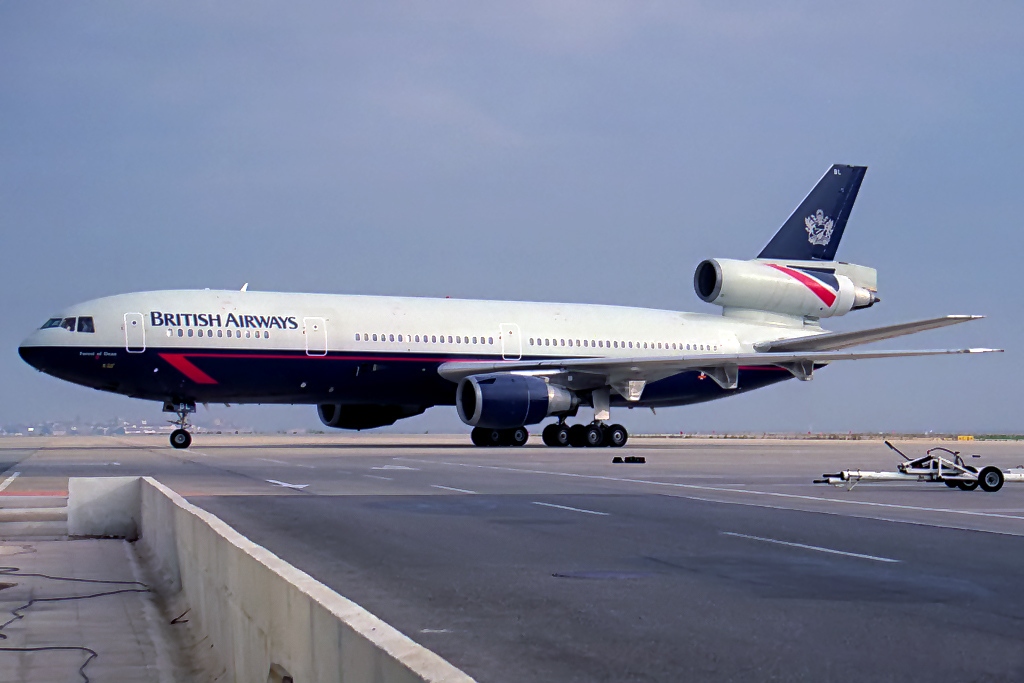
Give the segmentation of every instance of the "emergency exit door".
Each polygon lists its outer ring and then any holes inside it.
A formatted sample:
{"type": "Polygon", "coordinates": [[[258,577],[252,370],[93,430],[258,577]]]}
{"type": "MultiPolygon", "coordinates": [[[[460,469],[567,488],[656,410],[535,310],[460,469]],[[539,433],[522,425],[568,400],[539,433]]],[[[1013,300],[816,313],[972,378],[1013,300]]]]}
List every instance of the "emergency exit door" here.
{"type": "Polygon", "coordinates": [[[500,325],[500,337],[503,360],[519,360],[522,355],[522,345],[520,331],[518,325],[513,323],[505,323],[500,325]]]}

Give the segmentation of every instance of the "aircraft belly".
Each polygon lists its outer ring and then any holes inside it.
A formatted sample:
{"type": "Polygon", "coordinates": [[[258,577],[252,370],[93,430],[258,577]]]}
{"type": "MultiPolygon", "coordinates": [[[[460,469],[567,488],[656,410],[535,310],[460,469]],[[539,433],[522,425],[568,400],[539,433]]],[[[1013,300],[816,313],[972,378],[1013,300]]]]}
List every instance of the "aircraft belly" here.
{"type": "Polygon", "coordinates": [[[781,381],[793,378],[792,374],[782,368],[766,367],[740,368],[737,388],[729,390],[723,389],[711,378],[697,371],[684,372],[649,384],[645,387],[640,402],[630,402],[618,394],[613,394],[611,402],[613,406],[666,407],[693,404],[719,399],[771,385],[781,381]]]}

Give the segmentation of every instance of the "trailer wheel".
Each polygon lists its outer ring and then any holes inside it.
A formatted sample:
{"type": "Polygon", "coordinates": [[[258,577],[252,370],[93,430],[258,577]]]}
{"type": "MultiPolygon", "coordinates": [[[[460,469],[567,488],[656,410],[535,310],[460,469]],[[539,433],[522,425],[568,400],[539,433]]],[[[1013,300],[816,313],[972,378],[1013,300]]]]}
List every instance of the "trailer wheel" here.
{"type": "Polygon", "coordinates": [[[958,482],[954,480],[948,480],[948,479],[943,482],[947,487],[952,488],[958,488],[958,482]]]}
{"type": "Polygon", "coordinates": [[[979,483],[982,489],[987,492],[996,492],[1001,488],[1004,482],[1004,477],[1001,471],[995,467],[989,466],[982,469],[979,475],[979,483]]]}
{"type": "MultiPolygon", "coordinates": [[[[957,486],[962,490],[967,491],[971,491],[977,488],[979,484],[978,480],[973,481],[961,481],[957,482],[957,486]]],[[[969,465],[965,468],[973,473],[977,473],[977,468],[969,465]]]]}

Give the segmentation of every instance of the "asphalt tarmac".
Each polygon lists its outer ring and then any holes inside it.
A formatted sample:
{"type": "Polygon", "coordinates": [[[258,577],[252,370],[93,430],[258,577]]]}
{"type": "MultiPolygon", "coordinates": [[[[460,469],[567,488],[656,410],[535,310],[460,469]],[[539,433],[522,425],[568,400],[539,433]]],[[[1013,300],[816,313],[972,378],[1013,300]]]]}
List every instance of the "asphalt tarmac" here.
{"type": "MultiPolygon", "coordinates": [[[[0,475],[0,484],[18,470],[5,495],[60,490],[69,475],[146,474],[156,477],[280,556],[357,602],[481,681],[1020,681],[1024,674],[1024,485],[1007,484],[999,493],[966,492],[928,484],[863,484],[850,491],[810,483],[823,473],[849,467],[892,469],[898,457],[878,442],[635,440],[625,449],[473,449],[463,437],[198,437],[189,451],[173,451],[158,438],[0,440],[0,461],[16,463],[0,475]],[[611,464],[612,455],[645,455],[648,464],[611,464]]],[[[1024,463],[1024,444],[945,444],[984,456],[971,462],[1007,467],[1024,463]]],[[[935,442],[906,444],[916,456],[935,442]]]]}

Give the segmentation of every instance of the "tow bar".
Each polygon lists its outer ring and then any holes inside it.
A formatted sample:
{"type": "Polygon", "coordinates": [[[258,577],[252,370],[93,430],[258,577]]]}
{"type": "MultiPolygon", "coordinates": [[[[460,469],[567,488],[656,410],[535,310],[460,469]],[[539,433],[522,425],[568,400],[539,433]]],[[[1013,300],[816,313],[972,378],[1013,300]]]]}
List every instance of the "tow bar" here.
{"type": "Polygon", "coordinates": [[[909,481],[942,483],[949,487],[969,491],[979,488],[987,492],[996,492],[1007,482],[1024,482],[1024,468],[1019,467],[1004,471],[994,466],[986,466],[979,469],[966,463],[959,452],[942,447],[935,447],[928,450],[924,456],[913,458],[905,454],[888,441],[884,444],[904,458],[904,462],[898,463],[896,471],[845,470],[834,474],[826,474],[813,482],[847,487],[851,491],[859,482],[909,481]]]}

